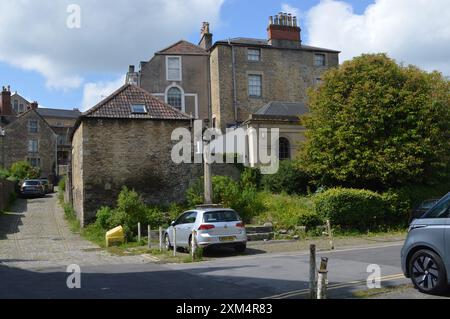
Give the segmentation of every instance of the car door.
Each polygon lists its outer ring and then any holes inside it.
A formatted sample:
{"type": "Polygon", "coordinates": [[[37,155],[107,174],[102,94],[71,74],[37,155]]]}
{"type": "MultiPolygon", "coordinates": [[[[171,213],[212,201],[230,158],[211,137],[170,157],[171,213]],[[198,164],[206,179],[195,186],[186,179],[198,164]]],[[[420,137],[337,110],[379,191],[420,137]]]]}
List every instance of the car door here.
{"type": "Polygon", "coordinates": [[[173,228],[177,229],[176,230],[177,247],[178,246],[182,245],[181,244],[179,236],[181,229],[183,228],[184,220],[187,214],[187,212],[186,212],[182,214],[174,221],[173,225],[169,228],[169,238],[172,245],[174,244],[173,232],[173,228]]]}
{"type": "Polygon", "coordinates": [[[193,211],[190,211],[185,214],[183,219],[183,223],[178,226],[180,226],[177,230],[177,240],[180,246],[187,247],[189,244],[189,237],[192,232],[192,229],[195,223],[197,215],[197,212],[193,211]]]}

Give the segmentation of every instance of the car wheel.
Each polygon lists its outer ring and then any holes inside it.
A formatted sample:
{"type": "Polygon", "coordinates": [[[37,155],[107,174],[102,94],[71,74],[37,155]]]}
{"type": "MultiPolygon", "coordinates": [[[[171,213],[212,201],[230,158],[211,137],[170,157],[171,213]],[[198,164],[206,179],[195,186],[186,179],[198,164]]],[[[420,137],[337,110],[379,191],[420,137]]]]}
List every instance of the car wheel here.
{"type": "Polygon", "coordinates": [[[409,272],[413,283],[416,288],[423,293],[432,294],[438,294],[444,292],[447,288],[447,279],[445,267],[440,257],[435,253],[429,250],[420,250],[413,255],[409,264],[409,272]]]}
{"type": "Polygon", "coordinates": [[[165,237],[165,247],[167,251],[169,251],[173,249],[173,248],[170,243],[170,239],[168,234],[166,234],[165,237]]]}
{"type": "Polygon", "coordinates": [[[246,249],[246,244],[240,244],[234,247],[235,251],[235,252],[240,253],[244,253],[246,249]]]}

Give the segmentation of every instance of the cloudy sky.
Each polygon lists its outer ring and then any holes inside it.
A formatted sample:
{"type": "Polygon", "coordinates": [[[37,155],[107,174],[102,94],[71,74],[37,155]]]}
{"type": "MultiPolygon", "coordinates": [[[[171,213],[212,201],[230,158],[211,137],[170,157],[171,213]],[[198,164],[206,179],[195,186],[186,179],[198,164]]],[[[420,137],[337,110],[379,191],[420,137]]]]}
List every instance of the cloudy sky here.
{"type": "Polygon", "coordinates": [[[137,64],[152,57],[153,53],[180,39],[198,43],[201,21],[209,21],[216,40],[232,37],[246,37],[265,38],[268,16],[281,11],[290,12],[299,15],[304,43],[341,50],[341,62],[363,53],[386,52],[400,62],[417,65],[427,70],[439,70],[450,76],[450,7],[447,0],[258,0],[57,0],[0,0],[0,85],[8,85],[30,100],[37,100],[42,106],[62,108],[88,108],[123,84],[123,78],[129,64],[137,64]],[[80,8],[80,21],[76,18],[76,8],[80,8]],[[73,26],[80,22],[80,28],[69,28],[73,26]]]}

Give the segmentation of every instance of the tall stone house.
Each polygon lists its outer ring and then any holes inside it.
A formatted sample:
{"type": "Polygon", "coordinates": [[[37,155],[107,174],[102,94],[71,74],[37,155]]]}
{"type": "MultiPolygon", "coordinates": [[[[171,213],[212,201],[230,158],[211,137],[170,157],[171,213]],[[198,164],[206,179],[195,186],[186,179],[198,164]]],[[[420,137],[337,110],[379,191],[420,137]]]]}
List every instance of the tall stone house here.
{"type": "Polygon", "coordinates": [[[209,82],[209,54],[205,49],[186,41],[182,40],[156,53],[149,62],[141,62],[139,72],[135,72],[135,67],[131,64],[126,79],[126,83],[138,85],[162,101],[195,118],[200,119],[209,119],[209,92],[208,88],[209,82]]]}
{"type": "MultiPolygon", "coordinates": [[[[289,14],[281,13],[269,18],[266,40],[244,37],[221,40],[214,42],[208,23],[203,23],[200,43],[196,45],[181,41],[157,53],[149,63],[141,63],[141,70],[134,73],[134,66],[130,67],[127,80],[133,79],[135,84],[175,106],[180,107],[180,98],[173,100],[168,93],[171,87],[185,87],[197,86],[192,91],[198,95],[199,118],[209,120],[210,126],[220,128],[224,133],[226,128],[233,127],[255,128],[258,132],[260,128],[278,128],[280,132],[278,149],[280,159],[291,159],[297,151],[299,142],[303,140],[305,128],[299,124],[299,116],[308,113],[308,89],[321,84],[323,73],[339,64],[339,51],[306,45],[302,42],[301,31],[296,17],[289,14]],[[166,81],[172,75],[183,81],[166,81]],[[196,61],[187,63],[187,57],[196,61]],[[190,52],[188,56],[182,54],[190,52]]],[[[246,158],[257,156],[258,150],[249,145],[246,158]]],[[[194,115],[191,108],[179,108],[194,115]]]]}
{"type": "Polygon", "coordinates": [[[42,177],[54,178],[56,171],[57,139],[56,134],[47,122],[37,111],[38,106],[36,102],[30,103],[30,107],[25,111],[19,114],[16,114],[11,104],[11,93],[9,88],[4,87],[1,94],[0,107],[0,166],[4,168],[10,168],[13,163],[20,161],[28,161],[32,166],[40,169],[42,177]]]}

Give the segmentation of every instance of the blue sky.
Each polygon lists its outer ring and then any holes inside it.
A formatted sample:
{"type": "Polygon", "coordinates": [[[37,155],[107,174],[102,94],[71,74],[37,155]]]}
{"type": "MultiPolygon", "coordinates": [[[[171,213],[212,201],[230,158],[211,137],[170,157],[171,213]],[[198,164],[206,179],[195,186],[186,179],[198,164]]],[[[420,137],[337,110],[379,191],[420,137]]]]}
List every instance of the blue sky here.
{"type": "Polygon", "coordinates": [[[285,0],[187,0],[188,6],[180,9],[179,18],[157,13],[156,8],[170,12],[179,7],[182,0],[137,0],[133,1],[117,0],[104,3],[103,7],[98,7],[86,0],[60,0],[56,6],[52,0],[38,0],[26,4],[19,4],[14,0],[0,0],[1,8],[9,7],[11,11],[8,15],[0,13],[0,85],[11,85],[12,90],[17,90],[21,95],[46,107],[69,108],[91,105],[95,99],[86,99],[87,93],[108,92],[120,84],[120,76],[126,72],[128,64],[136,64],[140,61],[151,59],[154,51],[164,48],[179,39],[186,39],[194,43],[198,43],[201,21],[210,21],[215,40],[237,37],[266,38],[266,29],[269,16],[280,12],[283,6],[288,5],[299,12],[303,42],[341,50],[341,61],[366,52],[385,52],[402,62],[417,64],[426,69],[440,69],[450,74],[447,61],[450,51],[450,30],[445,27],[450,15],[446,0],[435,0],[426,6],[426,11],[414,6],[412,2],[423,3],[419,0],[285,0]],[[67,14],[63,3],[80,3],[83,26],[82,31],[57,29],[54,25],[59,21],[65,21],[67,14]],[[36,15],[36,9],[36,5],[56,20],[47,23],[40,19],[29,19],[26,14],[36,15]],[[59,81],[59,77],[82,79],[74,85],[65,85],[63,80],[59,81]],[[424,44],[438,52],[434,55],[422,54],[424,44]],[[448,14],[441,24],[434,16],[448,14]],[[35,21],[28,28],[24,26],[24,21],[35,21]],[[430,34],[437,33],[435,40],[430,34]],[[371,10],[366,10],[372,3],[371,10]]]}

